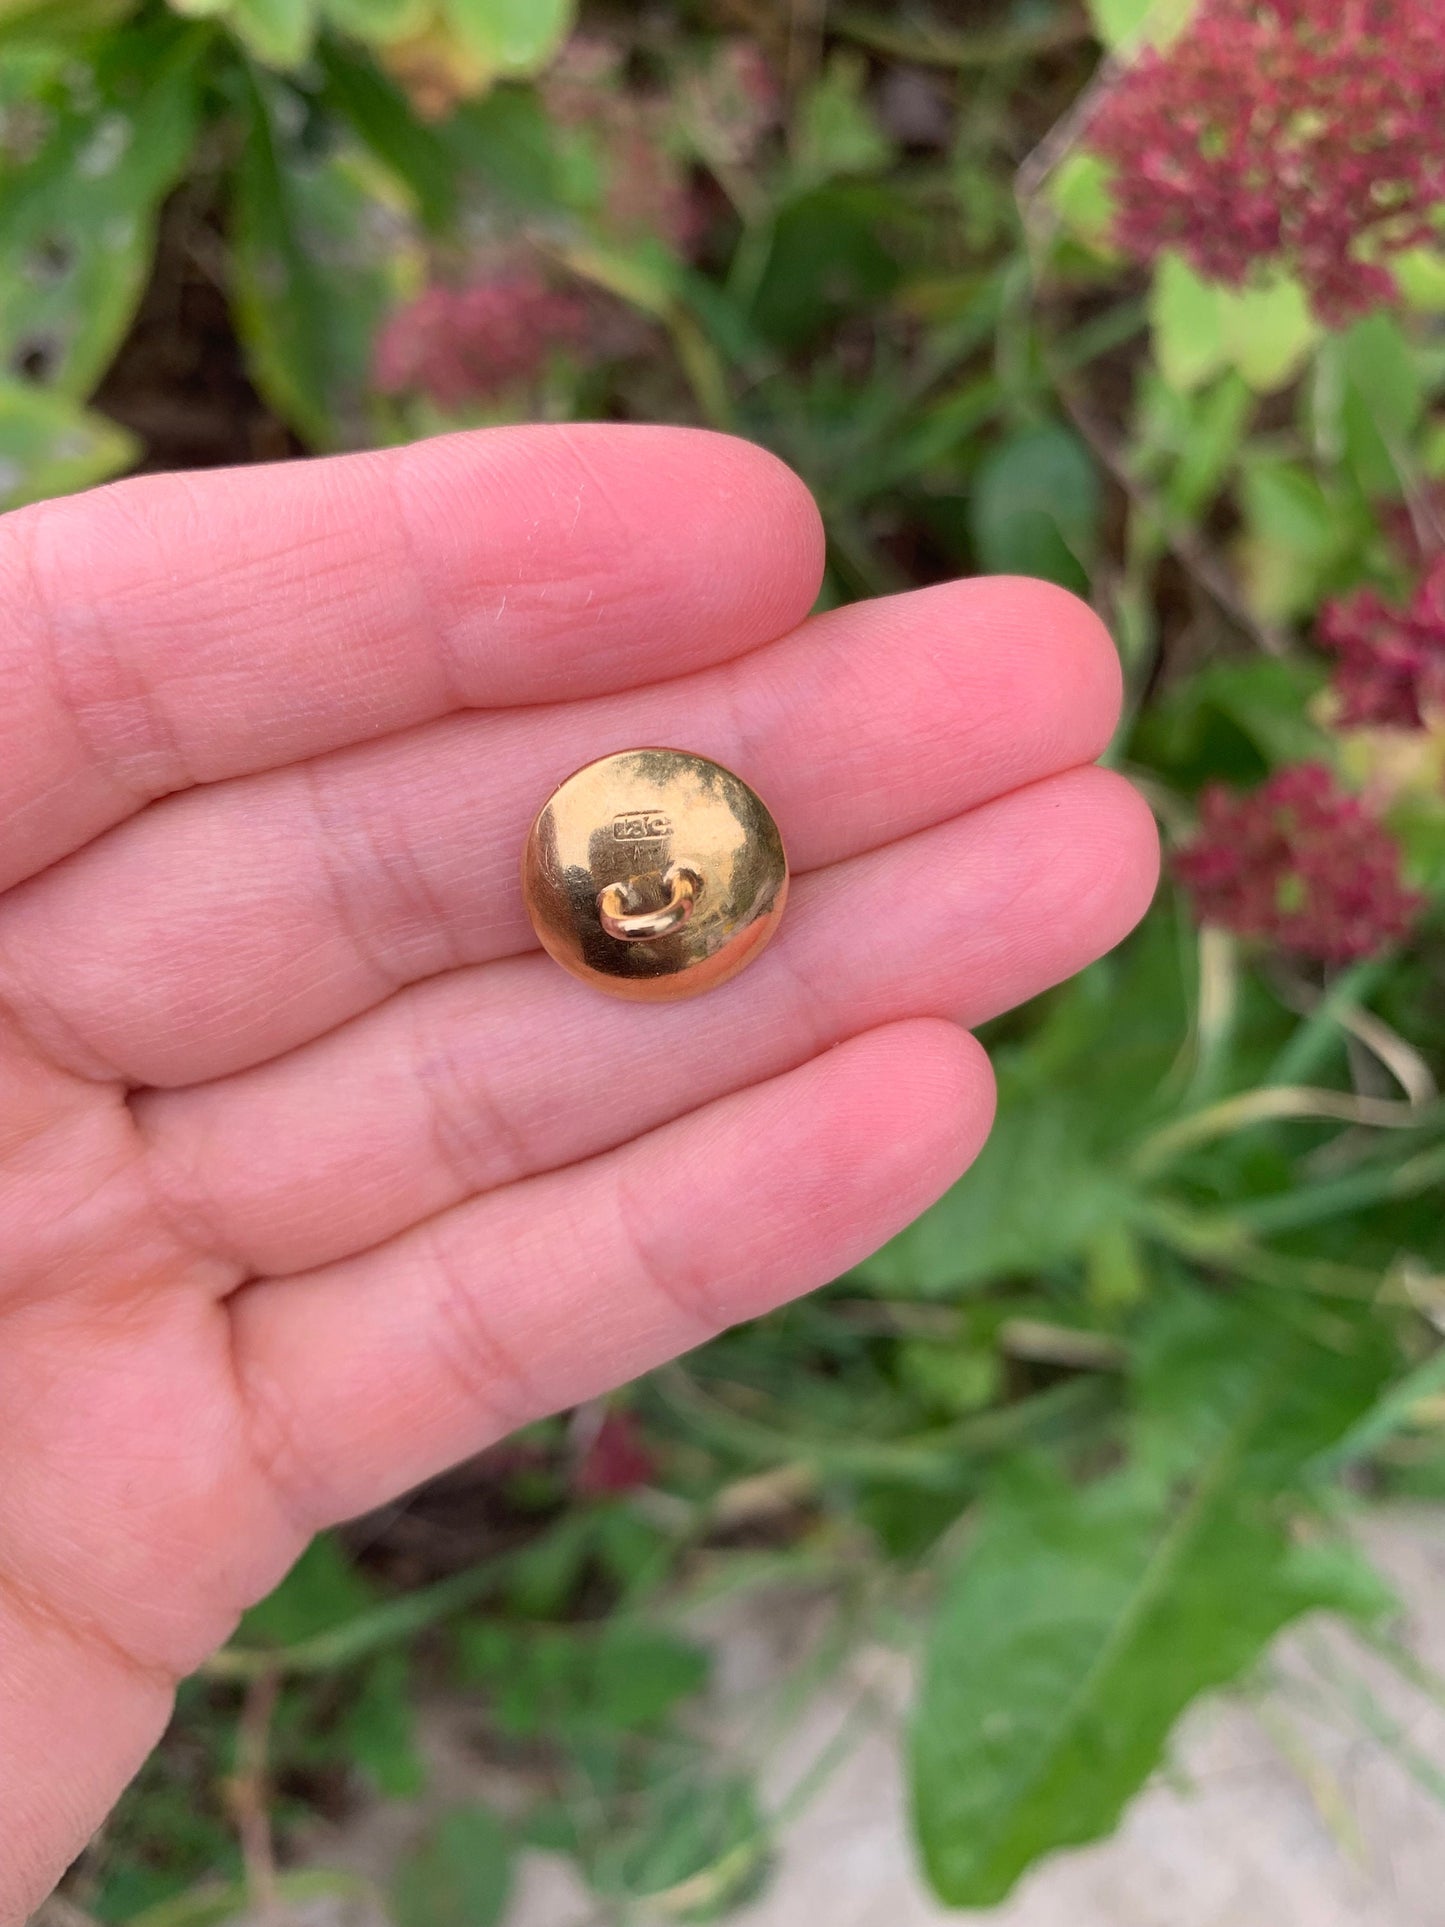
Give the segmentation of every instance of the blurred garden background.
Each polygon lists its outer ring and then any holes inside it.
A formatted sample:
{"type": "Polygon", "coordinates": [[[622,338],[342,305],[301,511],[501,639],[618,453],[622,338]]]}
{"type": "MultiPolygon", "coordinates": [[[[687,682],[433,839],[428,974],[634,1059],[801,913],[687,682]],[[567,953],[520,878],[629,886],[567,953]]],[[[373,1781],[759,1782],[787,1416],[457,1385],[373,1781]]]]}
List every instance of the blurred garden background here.
{"type": "MultiPolygon", "coordinates": [[[[905,1762],[919,1875],[951,1906],[992,1908],[1046,1855],[1105,1836],[1166,1759],[1177,1720],[1204,1693],[1257,1691],[1279,1631],[1320,1612],[1347,1626],[1296,1673],[1298,1705],[1367,1730],[1438,1803],[1445,1771],[1380,1699],[1381,1667],[1427,1705],[1445,1696],[1362,1543],[1382,1503],[1445,1497],[1445,918],[1445,9],[1429,0],[667,0],[637,5],[491,0],[0,0],[0,499],[9,507],[125,473],[373,446],[465,425],[579,418],[698,422],[758,439],[802,473],[825,512],[830,603],[984,570],[1042,574],[1091,599],[1119,642],[1129,699],[1111,760],[1142,786],[1164,828],[1167,880],[1146,925],[1114,956],[989,1032],[1002,1086],[997,1132],[969,1178],[904,1236],[820,1296],[735,1332],[611,1400],[536,1426],[391,1510],[323,1540],[184,1694],[170,1737],[67,1883],[57,1920],[169,1927],[288,1918],[363,1879],[327,1855],[384,1811],[397,1847],[365,1880],[395,1927],[501,1927],[529,1851],[566,1855],[589,1907],[557,1926],[718,1919],[764,1894],[787,1831],[848,1754],[846,1723],[780,1797],[765,1759],[859,1648],[894,1651],[916,1670],[905,1762]],[[701,1626],[716,1603],[807,1621],[745,1742],[714,1712],[716,1659],[701,1626]],[[449,1765],[428,1737],[447,1708],[449,1765]]],[[[1328,1773],[1299,1729],[1292,1754],[1329,1817],[1328,1773]]]]}

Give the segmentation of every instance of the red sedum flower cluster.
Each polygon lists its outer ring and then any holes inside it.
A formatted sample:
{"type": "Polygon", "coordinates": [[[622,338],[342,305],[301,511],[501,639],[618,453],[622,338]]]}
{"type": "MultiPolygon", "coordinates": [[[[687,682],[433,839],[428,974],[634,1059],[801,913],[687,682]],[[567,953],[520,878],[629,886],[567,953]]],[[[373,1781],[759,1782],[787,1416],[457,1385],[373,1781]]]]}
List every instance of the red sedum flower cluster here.
{"type": "Polygon", "coordinates": [[[1400,847],[1360,798],[1342,789],[1327,766],[1311,762],[1282,769],[1253,793],[1241,794],[1216,783],[1202,793],[1198,833],[1175,859],[1176,873],[1192,897],[1200,919],[1315,961],[1345,963],[1370,955],[1407,936],[1424,903],[1402,880],[1400,847]]]}
{"type": "Polygon", "coordinates": [[[589,309],[582,296],[553,287],[537,268],[524,264],[505,268],[462,287],[434,285],[393,314],[377,340],[372,379],[383,394],[423,393],[444,410],[487,398],[537,374],[553,350],[581,345],[588,331],[589,309]]]}
{"type": "Polygon", "coordinates": [[[1379,725],[1419,730],[1434,716],[1445,714],[1445,558],[1435,561],[1405,608],[1393,607],[1374,590],[1364,589],[1325,605],[1317,629],[1320,643],[1339,658],[1333,685],[1339,701],[1339,722],[1347,727],[1379,725]]]}
{"type": "Polygon", "coordinates": [[[1440,0],[1202,0],[1187,30],[1166,49],[1147,49],[1104,97],[1088,132],[1089,146],[1116,165],[1117,243],[1141,261],[1177,249],[1206,280],[1239,287],[1257,261],[1276,262],[1300,278],[1321,321],[1336,326],[1392,298],[1396,290],[1388,256],[1434,238],[1431,213],[1445,197],[1445,4],[1440,0]]]}

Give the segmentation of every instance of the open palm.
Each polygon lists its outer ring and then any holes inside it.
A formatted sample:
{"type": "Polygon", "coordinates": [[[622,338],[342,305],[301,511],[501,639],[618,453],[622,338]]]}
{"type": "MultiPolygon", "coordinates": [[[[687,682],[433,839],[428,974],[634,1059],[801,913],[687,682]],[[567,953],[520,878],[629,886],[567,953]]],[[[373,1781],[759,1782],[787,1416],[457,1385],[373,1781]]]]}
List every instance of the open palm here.
{"type": "Polygon", "coordinates": [[[1117,662],[1097,619],[1060,590],[1013,579],[949,585],[804,620],[820,581],[821,532],[804,488],[766,453],[727,438],[666,428],[560,427],[459,435],[384,454],[196,477],[146,478],[0,522],[0,1603],[0,1922],[23,1919],[83,1843],[167,1722],[172,1690],[325,1525],[375,1505],[531,1418],[590,1396],[847,1268],[927,1205],[976,1153],[992,1114],[988,1066],[964,1028],[1042,990],[1115,942],[1143,911],[1155,876],[1152,823],[1124,783],[1090,767],[1116,722],[1117,662]],[[525,827],[553,784],[595,755],[655,742],[713,755],[760,789],[783,829],[797,881],[780,934],[752,971],[695,1003],[617,1004],[570,980],[534,947],[515,877],[525,827]]]}

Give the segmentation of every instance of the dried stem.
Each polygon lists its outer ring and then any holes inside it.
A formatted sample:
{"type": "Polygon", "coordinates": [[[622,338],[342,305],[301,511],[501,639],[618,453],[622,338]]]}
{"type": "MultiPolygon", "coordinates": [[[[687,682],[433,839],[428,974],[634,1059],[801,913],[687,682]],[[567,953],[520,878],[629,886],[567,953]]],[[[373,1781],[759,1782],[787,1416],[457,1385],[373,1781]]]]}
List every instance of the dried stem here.
{"type": "Polygon", "coordinates": [[[269,1757],[272,1724],[280,1690],[280,1674],[273,1668],[254,1679],[248,1687],[238,1726],[236,1767],[225,1788],[227,1803],[238,1834],[250,1902],[259,1927],[281,1927],[282,1916],[270,1814],[269,1757]]]}

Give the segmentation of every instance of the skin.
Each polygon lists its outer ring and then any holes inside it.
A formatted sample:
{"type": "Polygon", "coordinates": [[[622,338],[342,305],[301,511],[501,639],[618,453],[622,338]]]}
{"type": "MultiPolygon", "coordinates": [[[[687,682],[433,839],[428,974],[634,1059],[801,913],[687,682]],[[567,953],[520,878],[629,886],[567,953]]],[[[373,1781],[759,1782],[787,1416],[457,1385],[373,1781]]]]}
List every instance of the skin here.
{"type": "Polygon", "coordinates": [[[532,1418],[590,1397],[850,1267],[929,1204],[975,1156],[992,1118],[990,1071],[967,1028],[1062,979],[1118,941],[1145,910],[1157,872],[1151,817],[1125,783],[1093,767],[1118,718],[1116,652],[1088,608],[1047,584],[967,581],[808,618],[823,564],[817,511],[797,478],[756,447],[692,430],[590,426],[487,431],[333,461],[137,480],[0,521],[0,1614],[0,1923],[23,1921],[89,1837],[166,1725],[175,1682],[216,1649],[319,1529],[379,1504],[532,1418]],[[516,888],[515,860],[533,811],[560,776],[602,752],[674,741],[739,769],[766,797],[787,836],[796,881],[780,935],[749,972],[699,1001],[665,1008],[617,1004],[570,980],[536,949],[516,888]]]}

